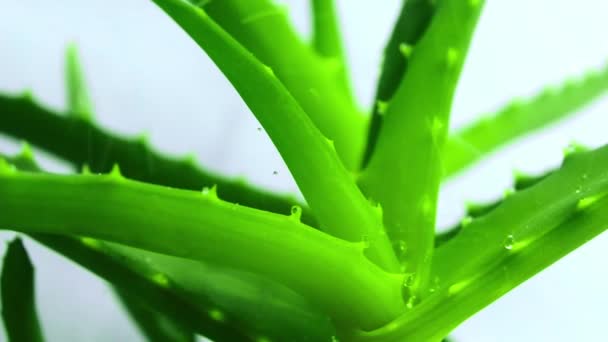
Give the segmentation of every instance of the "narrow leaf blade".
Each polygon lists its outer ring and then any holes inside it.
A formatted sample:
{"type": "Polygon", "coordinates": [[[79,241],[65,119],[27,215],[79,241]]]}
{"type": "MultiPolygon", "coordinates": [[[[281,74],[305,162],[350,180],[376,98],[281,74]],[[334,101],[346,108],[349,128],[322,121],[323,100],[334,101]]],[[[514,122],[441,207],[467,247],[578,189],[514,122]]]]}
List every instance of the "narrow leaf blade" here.
{"type": "Polygon", "coordinates": [[[601,70],[597,71],[590,71],[581,77],[569,79],[557,87],[553,86],[548,87],[531,98],[514,100],[510,104],[496,112],[481,117],[471,124],[452,134],[446,144],[444,155],[444,178],[448,178],[467,168],[488,155],[509,143],[521,137],[539,130],[575,114],[582,108],[605,94],[608,89],[608,65],[601,70]]]}
{"type": "Polygon", "coordinates": [[[409,58],[418,41],[427,28],[430,22],[435,9],[433,2],[428,0],[409,0],[403,2],[402,8],[396,22],[388,42],[384,50],[384,56],[377,85],[375,99],[369,129],[363,165],[364,166],[368,163],[376,144],[382,121],[383,110],[382,104],[387,103],[393,96],[405,74],[409,63],[409,58]]]}
{"type": "Polygon", "coordinates": [[[78,117],[84,120],[91,120],[93,114],[92,103],[86,84],[84,75],[78,55],[76,44],[71,44],[66,48],[65,67],[66,90],[67,96],[67,107],[69,112],[78,117]]]}
{"type": "Polygon", "coordinates": [[[44,341],[36,309],[34,274],[34,268],[21,239],[17,238],[8,243],[8,248],[4,258],[1,279],[2,309],[2,315],[6,331],[10,342],[40,342],[44,341]]]}

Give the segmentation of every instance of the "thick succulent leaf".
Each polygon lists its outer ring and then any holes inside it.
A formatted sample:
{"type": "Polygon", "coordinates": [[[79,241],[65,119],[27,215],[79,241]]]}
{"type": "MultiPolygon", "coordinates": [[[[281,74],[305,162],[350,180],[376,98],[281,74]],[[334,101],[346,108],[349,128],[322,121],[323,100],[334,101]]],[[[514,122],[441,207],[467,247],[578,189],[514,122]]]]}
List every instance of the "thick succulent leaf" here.
{"type": "Polygon", "coordinates": [[[277,4],[270,0],[224,0],[206,2],[201,6],[209,16],[265,65],[272,69],[277,78],[282,82],[313,122],[327,137],[335,142],[337,153],[348,169],[358,169],[365,142],[366,120],[349,95],[345,93],[339,83],[344,74],[344,69],[339,60],[333,57],[328,58],[315,53],[308,43],[301,40],[289,22],[285,7],[277,4]]]}
{"type": "Polygon", "coordinates": [[[412,288],[415,292],[426,285],[430,272],[430,262],[432,258],[437,199],[441,177],[441,160],[444,142],[446,138],[452,99],[476,24],[483,6],[483,1],[444,0],[437,3],[435,13],[428,28],[411,53],[407,71],[385,111],[376,146],[366,168],[361,175],[360,184],[366,195],[379,202],[383,209],[385,226],[406,271],[413,274],[412,288]]]}
{"type": "Polygon", "coordinates": [[[326,317],[311,307],[301,298],[283,287],[254,275],[214,266],[87,238],[83,240],[44,234],[32,234],[37,241],[69,258],[112,284],[124,295],[128,295],[146,304],[146,308],[161,312],[172,320],[216,341],[252,341],[262,336],[275,340],[312,341],[329,341],[334,332],[326,317]]]}
{"type": "Polygon", "coordinates": [[[34,274],[34,269],[26,250],[20,238],[16,238],[8,244],[8,249],[4,257],[1,278],[2,315],[6,332],[9,342],[40,342],[44,341],[36,310],[34,274]]]}
{"type": "Polygon", "coordinates": [[[162,253],[234,267],[266,276],[295,290],[321,307],[336,319],[367,328],[379,326],[398,313],[402,309],[401,286],[402,277],[385,272],[364,257],[365,244],[345,242],[301,224],[295,216],[283,216],[225,202],[219,199],[212,189],[201,193],[146,184],[124,179],[116,170],[108,175],[50,175],[21,172],[3,161],[0,165],[0,210],[4,213],[0,218],[0,226],[31,233],[35,232],[68,235],[82,235],[126,244],[162,253]]]}
{"type": "Polygon", "coordinates": [[[589,152],[579,152],[568,155],[560,169],[545,177],[536,184],[524,190],[516,192],[506,198],[490,212],[467,225],[458,236],[439,248],[434,263],[436,276],[448,283],[453,282],[455,278],[472,277],[489,258],[504,255],[506,246],[507,252],[514,253],[523,249],[573,215],[579,212],[582,206],[608,191],[608,146],[589,152]],[[460,248],[459,258],[454,259],[454,248],[460,248]]]}
{"type": "Polygon", "coordinates": [[[287,165],[305,198],[319,220],[324,231],[348,241],[368,241],[367,255],[375,262],[388,270],[398,271],[398,264],[382,225],[381,218],[377,211],[362,194],[353,180],[351,175],[341,162],[333,146],[317,128],[291,94],[276,77],[272,70],[264,65],[217,24],[201,9],[180,0],[154,0],[158,5],[185,30],[202,49],[206,52],[228,79],[265,129],[287,165]]]}
{"type": "Polygon", "coordinates": [[[424,32],[427,28],[431,20],[435,7],[432,1],[424,0],[409,0],[403,2],[402,8],[394,27],[388,42],[384,50],[384,56],[377,85],[374,105],[370,123],[368,137],[363,164],[367,164],[375,147],[382,120],[382,115],[387,103],[393,96],[407,70],[409,58],[413,49],[424,32]]]}
{"type": "Polygon", "coordinates": [[[208,301],[204,301],[200,298],[195,302],[177,295],[173,290],[163,286],[162,277],[154,277],[155,268],[144,264],[124,266],[122,255],[113,255],[97,250],[101,242],[91,239],[81,239],[43,234],[31,233],[30,236],[37,241],[86,268],[110,283],[121,292],[137,298],[146,303],[150,309],[157,310],[174,322],[176,322],[216,341],[251,340],[248,331],[237,325],[227,327],[211,318],[207,313],[207,309],[214,306],[208,301]]]}
{"type": "Polygon", "coordinates": [[[436,234],[435,239],[435,247],[438,247],[450,240],[475,219],[487,214],[500,205],[506,197],[510,196],[516,191],[522,191],[536,184],[553,173],[553,170],[540,175],[525,175],[517,172],[516,175],[512,190],[506,192],[505,197],[486,203],[468,203],[465,216],[459,223],[452,227],[447,229],[440,233],[436,234]]]}
{"type": "Polygon", "coordinates": [[[536,131],[576,113],[582,108],[605,94],[608,89],[608,65],[602,69],[590,71],[580,77],[570,79],[557,86],[550,86],[534,96],[526,99],[517,99],[497,112],[482,116],[471,124],[452,134],[448,140],[443,155],[444,179],[452,176],[465,169],[503,146],[516,139],[536,131]]]}
{"type": "Polygon", "coordinates": [[[592,152],[578,152],[569,156],[561,168],[527,189],[513,194],[486,215],[474,220],[452,239],[438,248],[433,259],[435,280],[427,298],[412,310],[376,331],[360,334],[357,339],[364,341],[427,341],[441,338],[466,319],[504,294],[599,234],[608,228],[608,145],[592,152]]]}
{"type": "Polygon", "coordinates": [[[208,303],[206,310],[210,316],[221,322],[226,326],[244,326],[249,332],[251,337],[267,337],[273,340],[306,341],[330,341],[335,332],[328,318],[294,292],[276,283],[250,273],[235,270],[131,248],[116,244],[102,243],[100,250],[112,255],[122,256],[124,266],[131,267],[144,263],[152,266],[161,273],[155,273],[157,279],[166,278],[173,291],[195,303],[203,302],[208,303]]]}
{"type": "Polygon", "coordinates": [[[67,113],[63,115],[39,105],[28,96],[14,97],[0,94],[0,132],[24,140],[73,164],[79,168],[86,164],[93,173],[102,173],[109,172],[113,165],[118,163],[126,177],[151,183],[192,190],[199,190],[205,187],[217,186],[219,196],[228,201],[278,213],[289,214],[294,204],[302,208],[302,221],[315,226],[315,220],[306,206],[287,196],[281,196],[257,189],[241,181],[228,179],[200,168],[189,158],[176,159],[165,156],[157,152],[149,146],[145,138],[129,139],[113,135],[76,115],[67,113]]]}
{"type": "MultiPolygon", "coordinates": [[[[308,341],[329,341],[335,332],[327,317],[309,304],[300,296],[278,284],[255,275],[141,250],[88,238],[80,240],[67,237],[33,234],[40,243],[73,260],[114,285],[116,291],[147,336],[157,336],[152,340],[174,340],[176,335],[186,337],[193,335],[178,330],[192,330],[215,340],[250,339],[265,336],[273,340],[308,341]],[[169,292],[168,298],[180,305],[176,307],[162,303],[163,295],[154,296],[162,291],[169,292]],[[170,279],[171,287],[157,286],[159,279],[170,279]],[[187,319],[183,317],[203,317],[202,321],[187,319]],[[149,283],[155,283],[152,291],[140,291],[150,288],[149,283]],[[235,333],[223,333],[224,329],[232,329],[235,333]],[[127,274],[126,280],[121,279],[122,274],[127,274]],[[184,310],[175,309],[181,306],[184,310]]],[[[21,154],[7,159],[21,170],[40,172],[28,146],[24,145],[21,154]]]]}

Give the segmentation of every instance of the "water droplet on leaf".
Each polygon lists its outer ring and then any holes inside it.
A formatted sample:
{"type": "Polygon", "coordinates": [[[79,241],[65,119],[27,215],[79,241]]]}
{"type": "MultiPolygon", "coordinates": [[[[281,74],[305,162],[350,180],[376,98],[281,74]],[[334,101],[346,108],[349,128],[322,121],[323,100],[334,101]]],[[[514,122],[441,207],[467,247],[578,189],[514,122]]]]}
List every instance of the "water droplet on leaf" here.
{"type": "Polygon", "coordinates": [[[291,207],[291,213],[290,217],[297,220],[298,221],[300,221],[301,217],[302,210],[300,206],[299,206],[296,205],[291,207]]]}
{"type": "Polygon", "coordinates": [[[208,313],[210,318],[214,320],[219,322],[224,321],[225,317],[223,312],[218,309],[210,309],[208,313]]]}
{"type": "Polygon", "coordinates": [[[399,46],[399,50],[403,57],[408,58],[410,57],[413,51],[413,46],[409,44],[405,43],[401,43],[399,46]]]}
{"type": "Polygon", "coordinates": [[[381,116],[385,114],[388,108],[388,102],[386,101],[378,100],[376,103],[376,105],[377,113],[381,116]]]}
{"type": "Polygon", "coordinates": [[[161,273],[157,273],[152,276],[152,281],[156,283],[158,285],[165,288],[168,288],[170,283],[169,278],[165,275],[161,273]]]}
{"type": "Polygon", "coordinates": [[[503,245],[504,249],[508,250],[512,250],[513,247],[515,242],[514,236],[511,234],[509,234],[505,239],[503,243],[503,245]]]}
{"type": "Polygon", "coordinates": [[[415,305],[417,302],[417,297],[415,295],[411,295],[413,296],[410,296],[406,304],[406,306],[408,309],[412,309],[415,305]]]}
{"type": "Polygon", "coordinates": [[[470,216],[467,216],[463,218],[460,223],[461,227],[464,228],[471,224],[473,220],[474,219],[470,216]]]}
{"type": "Polygon", "coordinates": [[[414,274],[412,273],[408,273],[410,274],[406,274],[404,278],[403,285],[404,287],[408,287],[408,288],[412,286],[414,282],[414,274]]]}
{"type": "Polygon", "coordinates": [[[460,56],[459,55],[459,51],[455,48],[449,48],[448,47],[446,59],[447,57],[447,63],[448,67],[452,67],[456,66],[460,56]]]}

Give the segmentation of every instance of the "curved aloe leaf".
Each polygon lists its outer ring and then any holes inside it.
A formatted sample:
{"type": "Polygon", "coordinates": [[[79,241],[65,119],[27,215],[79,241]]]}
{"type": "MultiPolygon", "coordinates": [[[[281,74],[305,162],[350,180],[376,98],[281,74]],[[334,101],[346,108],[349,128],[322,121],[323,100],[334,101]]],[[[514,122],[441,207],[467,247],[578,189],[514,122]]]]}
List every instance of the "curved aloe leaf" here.
{"type": "Polygon", "coordinates": [[[178,23],[210,57],[233,85],[269,135],[288,167],[305,198],[319,220],[323,230],[337,237],[351,241],[367,240],[368,246],[366,253],[372,260],[386,269],[397,272],[399,268],[389,241],[384,231],[380,215],[359,190],[351,176],[338,157],[332,143],[324,137],[291,94],[275,76],[272,70],[264,65],[220,27],[201,9],[180,0],[154,0],[176,23],[178,23]]]}
{"type": "Polygon", "coordinates": [[[93,173],[104,173],[109,171],[114,164],[118,163],[126,177],[156,184],[192,190],[199,190],[205,187],[217,186],[219,196],[228,201],[274,212],[289,214],[294,205],[302,207],[302,220],[308,224],[317,225],[315,220],[306,206],[287,196],[281,196],[254,188],[241,181],[230,180],[200,168],[189,158],[176,159],[161,155],[150,147],[146,139],[128,139],[113,135],[74,114],[61,115],[36,103],[29,96],[15,97],[0,94],[0,132],[26,141],[70,162],[79,168],[86,164],[93,173]]]}
{"type": "Polygon", "coordinates": [[[365,144],[366,119],[360,112],[350,97],[343,90],[339,83],[344,69],[335,57],[325,58],[315,53],[308,44],[300,40],[288,20],[285,8],[269,0],[224,0],[206,2],[202,7],[208,15],[258,59],[274,71],[277,77],[290,92],[314,123],[327,137],[335,142],[337,153],[348,169],[358,168],[365,144]]]}
{"type": "Polygon", "coordinates": [[[272,339],[300,341],[315,340],[328,341],[334,332],[325,318],[304,304],[302,300],[270,282],[250,275],[183,259],[136,249],[87,238],[83,240],[45,234],[30,234],[39,242],[76,262],[111,283],[121,292],[146,303],[147,308],[162,313],[171,319],[215,341],[253,341],[262,336],[272,339]],[[260,295],[268,290],[266,297],[260,295]]]}
{"type": "Polygon", "coordinates": [[[105,176],[84,175],[80,176],[48,175],[19,172],[4,162],[0,167],[0,210],[4,213],[0,217],[0,225],[21,231],[87,236],[127,244],[162,253],[230,266],[267,276],[294,289],[320,306],[336,319],[367,328],[378,326],[396,315],[402,309],[401,286],[402,277],[385,272],[364,257],[365,244],[345,242],[301,224],[296,218],[269,213],[221,201],[212,190],[203,193],[172,189],[128,180],[119,175],[117,171],[105,176]]]}
{"type": "Polygon", "coordinates": [[[452,99],[475,27],[483,5],[483,1],[444,0],[439,2],[430,25],[412,52],[407,71],[386,110],[376,146],[366,168],[361,175],[360,184],[366,195],[379,202],[383,209],[385,225],[405,270],[413,275],[412,288],[415,292],[426,285],[430,272],[430,262],[432,258],[437,199],[441,177],[441,162],[444,142],[446,138],[452,99]]]}
{"type": "Polygon", "coordinates": [[[371,156],[376,144],[381,124],[384,107],[393,96],[406,72],[410,56],[413,49],[427,28],[431,20],[435,7],[432,1],[426,0],[410,0],[404,1],[398,18],[384,51],[384,56],[377,85],[374,105],[370,122],[367,143],[363,163],[363,167],[367,164],[371,156]]]}
{"type": "MultiPolygon", "coordinates": [[[[465,217],[456,225],[440,233],[435,235],[435,247],[438,247],[455,237],[460,231],[470,224],[473,220],[481,217],[487,214],[500,205],[505,198],[504,197],[500,199],[486,203],[470,203],[467,205],[465,217]]],[[[533,176],[516,173],[512,191],[522,191],[536,184],[553,173],[555,171],[553,170],[540,175],[533,176]]],[[[504,196],[509,196],[515,193],[510,191],[504,196]]]]}
{"type": "Polygon", "coordinates": [[[225,327],[236,326],[246,330],[251,338],[259,338],[263,336],[273,340],[306,341],[330,341],[335,332],[328,318],[294,292],[276,283],[253,274],[236,270],[150,252],[110,243],[101,243],[99,250],[112,255],[122,256],[124,264],[129,267],[144,263],[150,265],[164,275],[175,292],[194,303],[208,303],[205,307],[206,312],[225,327]]]}
{"type": "Polygon", "coordinates": [[[433,261],[435,280],[435,286],[430,288],[428,297],[411,311],[378,330],[358,335],[355,339],[363,341],[427,341],[441,338],[466,319],[504,294],[602,232],[608,228],[608,146],[589,152],[579,152],[569,156],[561,168],[529,188],[507,197],[501,204],[484,216],[470,223],[455,237],[437,249],[433,261]]]}
{"type": "Polygon", "coordinates": [[[9,342],[40,342],[44,341],[36,310],[34,287],[34,269],[21,239],[17,238],[8,244],[8,248],[3,261],[3,267],[1,277],[2,315],[9,342]]]}
{"type": "Polygon", "coordinates": [[[471,124],[452,134],[446,144],[443,156],[444,177],[447,178],[456,174],[513,140],[542,128],[574,114],[583,107],[606,93],[608,89],[608,65],[601,70],[590,71],[581,77],[570,79],[564,82],[559,87],[553,86],[547,88],[531,98],[514,100],[508,105],[497,112],[483,116],[471,124]]]}
{"type": "Polygon", "coordinates": [[[434,265],[434,272],[442,282],[449,284],[459,281],[470,280],[483,270],[488,261],[516,255],[523,251],[553,229],[572,217],[578,215],[596,202],[601,200],[608,191],[608,146],[589,152],[578,152],[568,155],[561,168],[540,180],[537,184],[507,197],[501,204],[484,216],[470,223],[453,239],[438,249],[434,265]],[[460,248],[459,259],[454,259],[454,248],[460,248]],[[470,255],[476,255],[471,260],[470,255]],[[458,264],[457,270],[453,267],[458,264]]]}
{"type": "Polygon", "coordinates": [[[157,281],[163,277],[153,278],[155,268],[143,264],[126,266],[122,262],[124,256],[110,254],[97,250],[97,240],[83,240],[75,238],[50,235],[46,234],[29,233],[32,238],[84,267],[109,282],[122,292],[146,302],[149,307],[157,310],[174,322],[178,322],[186,327],[217,341],[251,340],[247,331],[243,331],[238,325],[228,328],[212,319],[207,313],[205,308],[213,307],[212,303],[199,300],[195,303],[186,298],[182,298],[157,281]]]}
{"type": "MultiPolygon", "coordinates": [[[[335,332],[327,317],[312,307],[299,296],[280,285],[255,275],[141,250],[88,238],[82,240],[65,237],[40,234],[29,234],[37,241],[72,260],[113,284],[120,297],[127,300],[130,311],[138,316],[134,318],[144,329],[147,336],[158,336],[153,340],[162,340],[162,332],[168,332],[167,339],[173,340],[177,329],[193,330],[216,341],[253,340],[263,335],[273,340],[308,341],[330,341],[335,332]],[[158,279],[170,279],[171,287],[158,286],[158,279]],[[140,301],[146,303],[142,309],[140,301]],[[163,326],[159,327],[157,322],[162,322],[163,326]]],[[[26,143],[20,154],[7,159],[20,170],[39,172],[31,151],[26,143]]]]}

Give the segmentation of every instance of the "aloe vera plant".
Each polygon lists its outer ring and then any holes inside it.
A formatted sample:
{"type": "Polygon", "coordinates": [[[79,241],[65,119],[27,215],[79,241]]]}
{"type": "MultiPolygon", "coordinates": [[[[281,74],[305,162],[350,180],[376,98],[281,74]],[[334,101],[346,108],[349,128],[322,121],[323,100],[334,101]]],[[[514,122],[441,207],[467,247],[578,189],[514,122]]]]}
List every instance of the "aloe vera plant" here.
{"type": "MultiPolygon", "coordinates": [[[[352,90],[335,5],[331,0],[311,0],[313,32],[311,43],[304,40],[293,28],[283,8],[269,0],[215,0],[209,1],[153,0],[159,11],[164,11],[217,65],[269,136],[306,201],[282,195],[207,170],[190,159],[173,158],[155,150],[145,137],[125,138],[97,125],[75,45],[66,51],[67,111],[56,111],[34,99],[31,93],[20,95],[0,94],[0,133],[25,142],[19,155],[4,154],[0,161],[0,228],[17,232],[57,252],[107,281],[144,336],[151,341],[192,341],[199,335],[215,341],[442,341],[463,321],[608,228],[608,146],[592,149],[570,145],[560,167],[541,175],[516,177],[513,190],[496,202],[468,207],[467,217],[450,230],[437,233],[437,201],[442,183],[507,144],[571,114],[602,95],[608,87],[608,68],[594,70],[509,105],[454,132],[448,131],[454,95],[475,29],[484,5],[484,0],[405,0],[385,49],[373,109],[362,111],[352,90]],[[45,171],[36,162],[30,144],[72,164],[75,172],[61,175],[45,171]]],[[[44,341],[44,326],[40,326],[34,299],[34,268],[19,237],[9,244],[1,279],[3,318],[10,341],[44,341]]]]}

